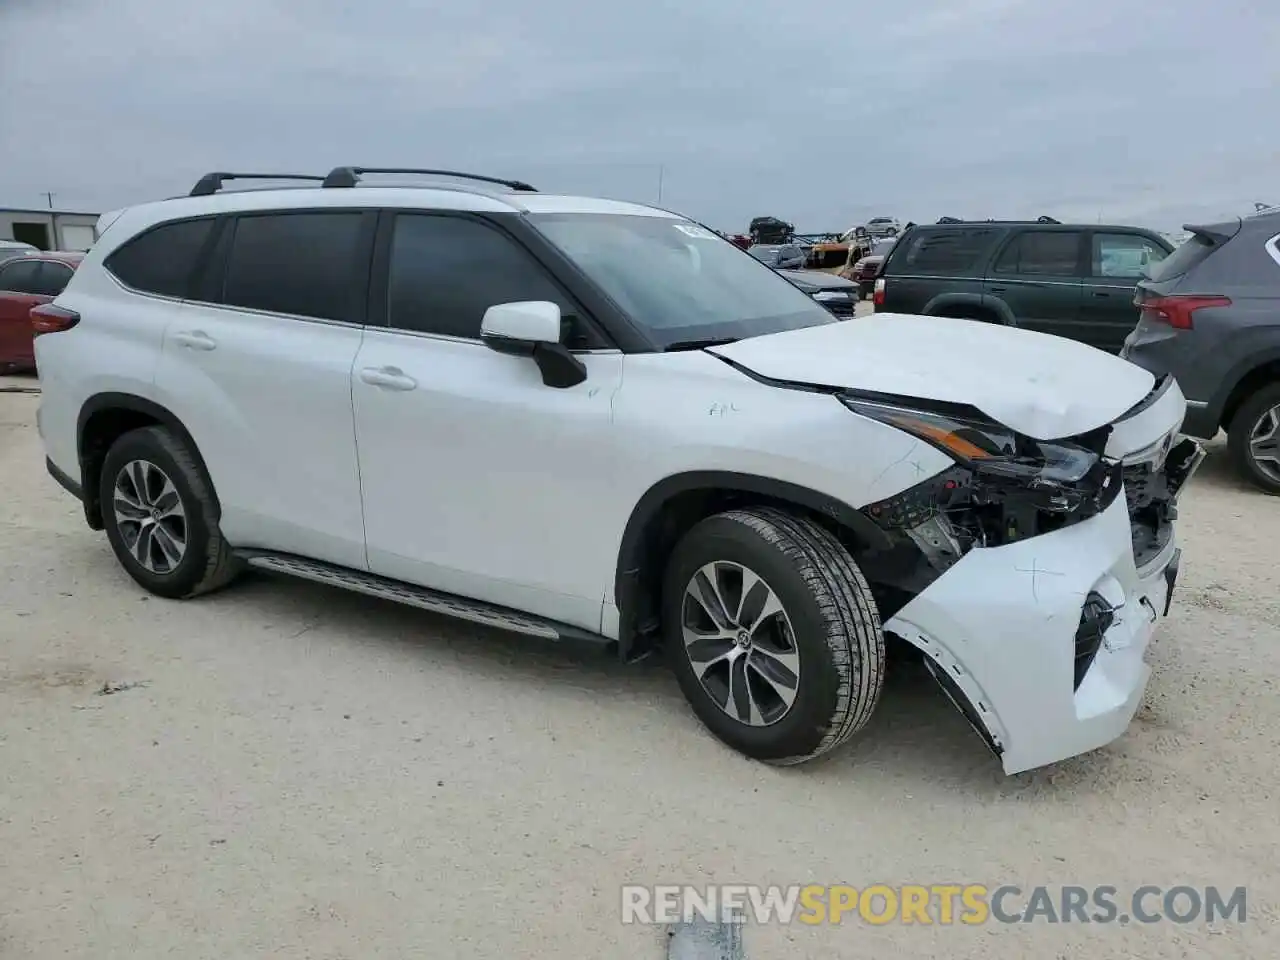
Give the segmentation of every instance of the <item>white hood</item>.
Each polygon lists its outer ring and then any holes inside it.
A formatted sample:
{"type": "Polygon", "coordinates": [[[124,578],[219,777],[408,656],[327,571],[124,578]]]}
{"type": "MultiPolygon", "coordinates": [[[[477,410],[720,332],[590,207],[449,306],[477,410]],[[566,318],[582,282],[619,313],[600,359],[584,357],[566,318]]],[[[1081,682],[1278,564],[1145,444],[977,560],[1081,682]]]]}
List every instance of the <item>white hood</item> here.
{"type": "Polygon", "coordinates": [[[959,319],[880,313],[873,316],[752,338],[708,349],[764,377],[806,384],[837,387],[922,399],[971,405],[994,420],[1033,439],[1048,440],[1079,435],[1115,420],[1143,399],[1155,385],[1154,377],[1143,369],[1097,349],[1062,338],[999,325],[959,319]]]}

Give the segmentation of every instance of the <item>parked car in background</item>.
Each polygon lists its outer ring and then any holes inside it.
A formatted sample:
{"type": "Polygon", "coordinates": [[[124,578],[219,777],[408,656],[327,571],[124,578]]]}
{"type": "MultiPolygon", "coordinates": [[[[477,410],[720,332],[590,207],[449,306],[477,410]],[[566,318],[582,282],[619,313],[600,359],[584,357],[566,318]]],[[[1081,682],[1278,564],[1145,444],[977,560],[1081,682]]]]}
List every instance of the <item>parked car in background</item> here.
{"type": "Polygon", "coordinates": [[[84,255],[79,253],[41,252],[15,257],[0,263],[0,371],[30,370],[35,368],[31,309],[50,302],[63,291],[84,255]]]}
{"type": "Polygon", "coordinates": [[[1065,337],[1117,354],[1139,318],[1132,298],[1144,270],[1168,256],[1173,246],[1158,233],[1137,227],[1063,224],[1045,219],[1037,221],[962,221],[914,226],[901,237],[888,256],[874,287],[875,311],[935,315],[1000,323],[1065,337]]]}
{"type": "Polygon", "coordinates": [[[820,271],[780,269],[778,273],[835,315],[844,318],[853,317],[860,298],[857,284],[836,275],[820,271]]]}
{"type": "Polygon", "coordinates": [[[769,266],[779,269],[803,269],[806,265],[806,254],[799,244],[791,243],[787,244],[755,244],[748,248],[747,253],[769,266]]]}
{"type": "Polygon", "coordinates": [[[875,281],[880,274],[886,257],[898,240],[894,237],[875,240],[869,254],[862,256],[841,271],[841,275],[858,285],[860,299],[872,296],[875,281]]]}
{"type": "Polygon", "coordinates": [[[12,258],[29,254],[39,253],[38,248],[31,244],[19,241],[4,240],[0,240],[0,263],[12,258]]]}
{"type": "Polygon", "coordinates": [[[1280,494],[1280,210],[1259,215],[1210,225],[1186,227],[1191,237],[1138,283],[1135,298],[1141,317],[1123,345],[1121,356],[1158,375],[1173,373],[1187,398],[1188,408],[1184,432],[1207,439],[1226,429],[1230,456],[1239,474],[1270,494],[1280,494]]]}
{"type": "Polygon", "coordinates": [[[896,237],[902,230],[900,223],[893,217],[876,217],[868,221],[866,225],[866,232],[872,237],[896,237]]]}

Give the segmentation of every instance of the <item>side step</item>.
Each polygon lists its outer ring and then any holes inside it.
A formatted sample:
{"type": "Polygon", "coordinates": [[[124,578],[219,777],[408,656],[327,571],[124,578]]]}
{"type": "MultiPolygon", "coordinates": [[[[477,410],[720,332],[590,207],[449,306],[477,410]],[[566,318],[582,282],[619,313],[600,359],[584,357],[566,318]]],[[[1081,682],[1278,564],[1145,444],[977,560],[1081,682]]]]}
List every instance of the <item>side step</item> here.
{"type": "Polygon", "coordinates": [[[616,641],[579,628],[475,600],[436,591],[372,574],[292,555],[260,551],[238,551],[237,555],[251,567],[272,573],[283,574],[391,601],[493,628],[594,650],[607,651],[616,649],[616,641]]]}

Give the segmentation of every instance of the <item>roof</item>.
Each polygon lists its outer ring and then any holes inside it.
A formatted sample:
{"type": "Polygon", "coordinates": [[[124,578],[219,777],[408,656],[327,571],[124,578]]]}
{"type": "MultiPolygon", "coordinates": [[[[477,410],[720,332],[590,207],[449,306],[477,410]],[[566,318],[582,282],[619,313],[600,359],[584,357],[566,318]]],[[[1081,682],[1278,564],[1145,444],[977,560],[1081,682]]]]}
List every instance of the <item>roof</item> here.
{"type": "Polygon", "coordinates": [[[387,207],[405,209],[446,210],[499,213],[619,214],[683,220],[678,214],[641,204],[605,199],[520,192],[498,192],[434,184],[427,186],[364,186],[333,188],[315,187],[230,191],[156,201],[123,209],[112,220],[105,215],[106,224],[96,248],[104,255],[118,243],[155,224],[176,219],[231,213],[307,208],[360,209],[387,207]]]}
{"type": "Polygon", "coordinates": [[[96,218],[100,214],[86,212],[44,209],[0,208],[0,214],[17,214],[47,216],[70,216],[90,218],[96,218]]]}

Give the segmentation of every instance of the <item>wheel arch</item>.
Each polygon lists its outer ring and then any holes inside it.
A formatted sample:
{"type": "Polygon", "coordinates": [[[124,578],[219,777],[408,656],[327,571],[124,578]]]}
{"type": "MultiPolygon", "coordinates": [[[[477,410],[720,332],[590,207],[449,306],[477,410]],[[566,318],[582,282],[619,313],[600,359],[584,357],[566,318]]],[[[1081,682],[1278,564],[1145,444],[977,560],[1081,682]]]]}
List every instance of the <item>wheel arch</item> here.
{"type": "Polygon", "coordinates": [[[618,649],[624,660],[649,651],[657,624],[662,575],[671,551],[683,533],[704,518],[727,509],[751,505],[771,505],[807,514],[848,542],[860,547],[884,546],[885,534],[857,509],[829,495],[792,483],[747,473],[714,470],[681,472],[656,481],[637,501],[624,528],[616,563],[614,597],[619,616],[618,649]]]}
{"type": "Polygon", "coordinates": [[[1214,417],[1221,428],[1230,429],[1235,414],[1254,392],[1272,383],[1280,383],[1280,345],[1266,351],[1252,355],[1229,374],[1215,406],[1214,417]]]}
{"type": "MultiPolygon", "coordinates": [[[[77,418],[76,440],[86,521],[93,530],[102,530],[104,525],[99,487],[102,463],[111,444],[126,432],[148,426],[163,426],[171,430],[183,440],[207,478],[208,470],[198,447],[188,429],[176,415],[160,404],[135,394],[108,391],[96,394],[88,398],[82,406],[77,418]]],[[[221,514],[216,492],[210,485],[215,514],[221,514]]]]}
{"type": "Polygon", "coordinates": [[[952,316],[963,319],[980,319],[984,316],[992,317],[1005,325],[1016,326],[1016,321],[1012,312],[1003,301],[976,293],[945,293],[934,297],[925,306],[922,313],[935,316],[952,316]]]}

